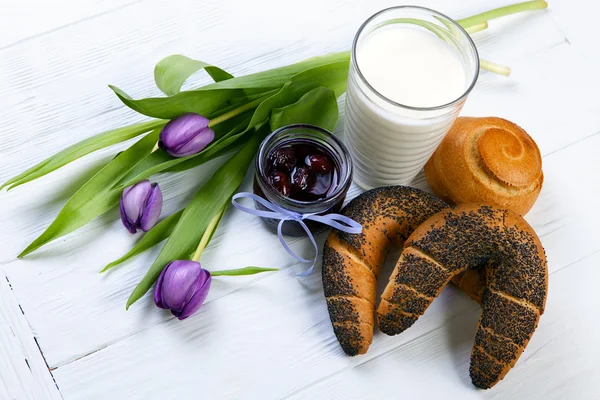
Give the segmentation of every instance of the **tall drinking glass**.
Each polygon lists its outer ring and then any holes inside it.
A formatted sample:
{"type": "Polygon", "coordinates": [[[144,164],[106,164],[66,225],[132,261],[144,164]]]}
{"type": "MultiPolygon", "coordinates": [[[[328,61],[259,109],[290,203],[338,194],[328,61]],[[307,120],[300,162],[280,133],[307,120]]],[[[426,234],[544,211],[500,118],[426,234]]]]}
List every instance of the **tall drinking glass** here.
{"type": "Polygon", "coordinates": [[[354,39],[348,81],[346,105],[345,139],[354,163],[354,182],[366,189],[389,185],[406,184],[414,178],[433,153],[456,119],[468,95],[476,83],[479,72],[479,60],[477,50],[470,36],[457,22],[442,14],[426,8],[413,6],[400,6],[384,10],[372,16],[361,26],[354,39]],[[422,106],[398,103],[374,88],[373,82],[369,82],[361,70],[361,46],[369,45],[368,38],[381,29],[390,29],[395,23],[424,32],[446,43],[459,59],[464,70],[464,90],[461,85],[458,94],[445,104],[422,106]]]}

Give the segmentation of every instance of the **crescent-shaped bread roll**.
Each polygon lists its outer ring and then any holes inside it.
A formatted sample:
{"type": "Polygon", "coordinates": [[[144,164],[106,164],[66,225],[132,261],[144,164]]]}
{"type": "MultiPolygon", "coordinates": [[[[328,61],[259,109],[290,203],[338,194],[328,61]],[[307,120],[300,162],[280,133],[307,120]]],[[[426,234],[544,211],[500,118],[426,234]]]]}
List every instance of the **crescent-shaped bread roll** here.
{"type": "Polygon", "coordinates": [[[461,287],[481,292],[471,297],[480,300],[482,309],[471,357],[470,373],[473,384],[480,388],[490,388],[503,378],[515,364],[536,329],[540,315],[544,312],[548,281],[547,261],[543,248],[535,232],[525,220],[514,212],[483,205],[462,205],[452,210],[445,210],[431,217],[415,230],[405,243],[403,251],[384,291],[376,313],[381,332],[392,335],[398,334],[410,327],[427,308],[451,279],[464,271],[469,271],[458,283],[461,287]]]}
{"type": "Polygon", "coordinates": [[[469,117],[459,117],[425,166],[425,176],[435,195],[450,204],[477,203],[487,204],[515,211],[524,216],[531,208],[537,199],[543,185],[542,158],[540,152],[534,140],[521,128],[512,122],[496,117],[477,118],[469,117]]]}
{"type": "Polygon", "coordinates": [[[342,214],[352,218],[363,226],[363,233],[356,235],[348,234],[335,230],[331,232],[324,247],[322,273],[323,284],[328,308],[334,331],[343,350],[349,355],[365,354],[372,341],[374,320],[377,280],[380,268],[388,251],[393,245],[401,246],[415,228],[428,218],[448,206],[443,202],[430,194],[414,188],[399,186],[375,188],[364,193],[353,200],[342,210],[342,214]]]}

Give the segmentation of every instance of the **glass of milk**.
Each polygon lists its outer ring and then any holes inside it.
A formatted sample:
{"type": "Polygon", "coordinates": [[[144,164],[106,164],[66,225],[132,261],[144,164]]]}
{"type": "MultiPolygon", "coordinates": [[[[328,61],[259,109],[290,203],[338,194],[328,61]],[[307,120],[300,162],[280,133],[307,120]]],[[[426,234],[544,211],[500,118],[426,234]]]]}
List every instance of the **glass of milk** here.
{"type": "Polygon", "coordinates": [[[346,105],[345,139],[354,162],[354,182],[366,189],[389,185],[406,184],[416,176],[435,150],[456,119],[467,97],[477,80],[479,72],[479,60],[477,50],[471,38],[458,23],[446,16],[430,9],[413,6],[401,6],[387,9],[372,16],[361,26],[354,39],[348,81],[346,105]]]}

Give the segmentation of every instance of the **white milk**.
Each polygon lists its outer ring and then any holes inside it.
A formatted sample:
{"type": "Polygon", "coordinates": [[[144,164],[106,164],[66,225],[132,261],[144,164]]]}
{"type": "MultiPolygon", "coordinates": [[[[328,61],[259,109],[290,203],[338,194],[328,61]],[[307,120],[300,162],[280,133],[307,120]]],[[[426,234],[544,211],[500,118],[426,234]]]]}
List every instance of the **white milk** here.
{"type": "Polygon", "coordinates": [[[363,41],[357,51],[357,60],[359,68],[367,82],[382,95],[397,103],[413,107],[434,107],[449,103],[460,97],[466,89],[466,79],[464,67],[458,53],[445,42],[433,34],[419,29],[399,24],[395,24],[379,29],[363,41]]]}
{"type": "Polygon", "coordinates": [[[407,24],[391,24],[366,34],[364,39],[357,40],[355,51],[356,63],[363,77],[358,72],[356,65],[352,64],[349,75],[346,109],[346,140],[355,165],[354,181],[365,188],[408,183],[419,172],[452,125],[464,103],[464,99],[451,105],[467,91],[473,80],[473,71],[468,72],[459,51],[429,31],[407,24]]]}

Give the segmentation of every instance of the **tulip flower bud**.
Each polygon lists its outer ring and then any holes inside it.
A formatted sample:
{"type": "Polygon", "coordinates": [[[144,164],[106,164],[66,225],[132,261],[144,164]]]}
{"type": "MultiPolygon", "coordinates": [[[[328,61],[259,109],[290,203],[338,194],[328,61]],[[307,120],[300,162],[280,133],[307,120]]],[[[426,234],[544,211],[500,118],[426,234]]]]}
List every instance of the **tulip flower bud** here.
{"type": "Polygon", "coordinates": [[[155,303],[159,308],[170,309],[173,315],[182,320],[188,317],[197,311],[206,299],[210,288],[212,277],[209,271],[202,269],[200,262],[185,260],[178,260],[170,263],[164,268],[158,279],[154,293],[154,299],[155,303]]]}
{"type": "Polygon", "coordinates": [[[120,199],[120,212],[123,225],[133,234],[139,229],[145,232],[151,229],[158,221],[161,212],[163,200],[161,191],[157,183],[151,183],[146,179],[124,189],[120,199]]]}
{"type": "Polygon", "coordinates": [[[208,119],[201,115],[192,113],[187,113],[171,120],[161,131],[158,144],[159,147],[169,154],[175,157],[184,157],[198,153],[214,140],[214,131],[208,127],[209,123],[208,119]]]}

